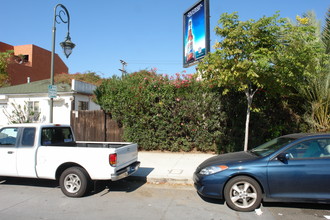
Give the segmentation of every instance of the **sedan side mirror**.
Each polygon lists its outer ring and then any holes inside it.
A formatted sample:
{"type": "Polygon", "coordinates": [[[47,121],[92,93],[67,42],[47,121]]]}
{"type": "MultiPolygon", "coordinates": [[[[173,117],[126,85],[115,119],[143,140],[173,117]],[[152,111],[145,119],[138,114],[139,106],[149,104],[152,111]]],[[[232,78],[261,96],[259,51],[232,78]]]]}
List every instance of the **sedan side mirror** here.
{"type": "Polygon", "coordinates": [[[278,160],[284,163],[288,161],[290,157],[291,156],[287,153],[280,153],[277,157],[278,160]]]}

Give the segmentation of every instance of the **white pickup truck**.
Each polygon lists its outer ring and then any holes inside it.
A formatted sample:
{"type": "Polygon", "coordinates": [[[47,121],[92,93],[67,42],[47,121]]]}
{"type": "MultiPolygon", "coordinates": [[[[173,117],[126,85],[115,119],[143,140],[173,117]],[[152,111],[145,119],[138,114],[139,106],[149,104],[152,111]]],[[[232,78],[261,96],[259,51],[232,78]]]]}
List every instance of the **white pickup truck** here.
{"type": "Polygon", "coordinates": [[[0,176],[51,179],[58,180],[62,191],[66,196],[73,197],[82,197],[87,191],[91,183],[95,180],[110,180],[115,181],[126,177],[132,174],[139,168],[140,162],[137,161],[138,153],[137,144],[133,143],[119,142],[89,142],[75,141],[71,127],[67,125],[45,124],[14,124],[0,129],[0,176]]]}

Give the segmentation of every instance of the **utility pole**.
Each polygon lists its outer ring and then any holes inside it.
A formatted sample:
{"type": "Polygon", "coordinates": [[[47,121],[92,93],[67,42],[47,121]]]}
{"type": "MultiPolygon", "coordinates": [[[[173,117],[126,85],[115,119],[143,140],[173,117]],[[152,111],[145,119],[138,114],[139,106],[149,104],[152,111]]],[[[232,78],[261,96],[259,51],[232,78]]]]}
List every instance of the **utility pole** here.
{"type": "Polygon", "coordinates": [[[126,75],[127,71],[126,73],[125,66],[127,66],[127,64],[124,60],[120,60],[120,61],[122,65],[122,69],[118,69],[122,72],[122,76],[126,75]]]}

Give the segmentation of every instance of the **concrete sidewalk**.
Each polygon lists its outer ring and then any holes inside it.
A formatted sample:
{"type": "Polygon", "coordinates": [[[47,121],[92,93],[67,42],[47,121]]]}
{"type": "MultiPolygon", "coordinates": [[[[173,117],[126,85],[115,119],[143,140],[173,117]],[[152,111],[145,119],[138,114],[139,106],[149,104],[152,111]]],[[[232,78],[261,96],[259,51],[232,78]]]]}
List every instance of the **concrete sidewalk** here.
{"type": "Polygon", "coordinates": [[[150,183],[161,184],[159,183],[182,184],[193,185],[192,177],[195,170],[197,166],[205,160],[217,154],[191,153],[176,153],[154,152],[139,152],[138,159],[141,163],[141,165],[138,171],[132,175],[132,179],[133,178],[141,179],[150,183]]]}

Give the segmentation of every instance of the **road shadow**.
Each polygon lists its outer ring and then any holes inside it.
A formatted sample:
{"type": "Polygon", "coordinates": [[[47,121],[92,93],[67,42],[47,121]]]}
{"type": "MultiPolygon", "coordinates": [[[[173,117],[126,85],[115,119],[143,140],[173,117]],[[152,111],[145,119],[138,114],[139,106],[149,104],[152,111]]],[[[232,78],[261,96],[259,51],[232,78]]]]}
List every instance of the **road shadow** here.
{"type": "Polygon", "coordinates": [[[20,185],[38,187],[43,187],[54,188],[59,187],[58,181],[45,179],[41,179],[25,178],[7,177],[1,177],[0,180],[0,185],[20,185]]]}
{"type": "Polygon", "coordinates": [[[264,202],[262,203],[263,207],[270,207],[275,208],[273,207],[282,208],[294,208],[305,209],[322,210],[330,210],[330,206],[328,202],[328,204],[322,203],[288,203],[276,202],[264,202]]]}
{"type": "MultiPolygon", "coordinates": [[[[88,191],[85,196],[92,196],[101,192],[105,194],[112,192],[132,192],[136,190],[142,186],[147,182],[147,178],[150,173],[155,169],[153,168],[142,167],[133,175],[117,181],[104,180],[100,181],[92,181],[90,185],[90,189],[88,191]]],[[[39,179],[27,178],[5,177],[0,177],[0,185],[17,185],[37,187],[59,188],[59,184],[57,180],[39,179]]]]}
{"type": "Polygon", "coordinates": [[[139,180],[139,179],[143,181],[143,180],[147,181],[147,178],[152,171],[154,170],[154,168],[146,167],[140,167],[133,175],[128,178],[139,180]]]}
{"type": "Polygon", "coordinates": [[[208,203],[217,204],[223,205],[225,204],[225,200],[220,199],[212,198],[205,197],[201,195],[197,192],[197,193],[202,200],[208,203]]]}
{"type": "Polygon", "coordinates": [[[93,188],[91,191],[90,195],[97,194],[102,192],[102,196],[103,195],[113,192],[128,192],[126,193],[132,192],[143,186],[143,185],[147,183],[147,178],[150,173],[154,170],[154,168],[142,167],[140,167],[137,172],[133,174],[133,175],[117,181],[110,181],[106,180],[102,181],[95,181],[93,188]]]}
{"type": "Polygon", "coordinates": [[[112,192],[125,192],[127,193],[132,192],[143,186],[146,182],[145,182],[138,180],[131,180],[127,178],[121,180],[115,181],[101,180],[103,181],[95,181],[91,191],[85,196],[93,196],[93,195],[101,193],[101,197],[112,192]]]}
{"type": "MultiPolygon", "coordinates": [[[[264,207],[273,208],[283,208],[302,209],[322,210],[330,210],[329,202],[328,204],[322,203],[297,203],[299,202],[293,203],[273,202],[262,202],[262,206],[264,207]]],[[[204,197],[198,193],[197,193],[202,200],[208,203],[214,204],[225,205],[225,200],[221,199],[210,198],[204,197]]]]}

